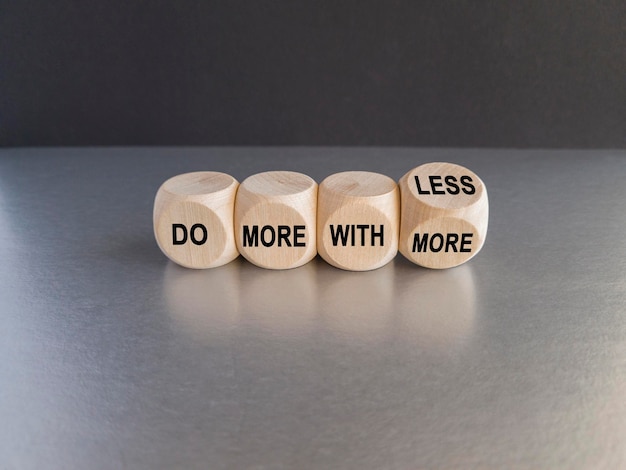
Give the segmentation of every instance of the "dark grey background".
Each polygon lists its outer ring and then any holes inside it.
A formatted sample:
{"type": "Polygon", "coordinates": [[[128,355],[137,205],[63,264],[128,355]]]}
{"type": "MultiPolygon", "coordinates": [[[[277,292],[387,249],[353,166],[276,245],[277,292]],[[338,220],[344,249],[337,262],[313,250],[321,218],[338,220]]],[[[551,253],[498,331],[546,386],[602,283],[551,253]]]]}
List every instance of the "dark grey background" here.
{"type": "Polygon", "coordinates": [[[361,145],[566,147],[624,147],[626,143],[626,7],[623,0],[598,2],[560,1],[483,3],[472,1],[437,2],[375,1],[310,2],[276,1],[175,2],[171,1],[0,1],[0,146],[40,145],[361,145]]]}

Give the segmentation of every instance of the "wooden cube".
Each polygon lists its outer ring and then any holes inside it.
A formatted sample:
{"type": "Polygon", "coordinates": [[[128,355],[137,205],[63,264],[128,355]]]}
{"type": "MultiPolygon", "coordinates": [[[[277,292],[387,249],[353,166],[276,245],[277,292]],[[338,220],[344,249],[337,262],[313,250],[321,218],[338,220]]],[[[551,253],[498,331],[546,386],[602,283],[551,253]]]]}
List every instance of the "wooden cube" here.
{"type": "Polygon", "coordinates": [[[317,241],[319,255],[331,265],[342,269],[354,271],[364,271],[378,268],[386,264],[394,258],[398,249],[399,219],[399,190],[394,180],[381,174],[361,171],[349,171],[329,176],[320,184],[318,198],[317,241]]]}
{"type": "Polygon", "coordinates": [[[158,190],[155,198],[153,216],[154,233],[158,245],[165,255],[173,261],[185,267],[199,269],[220,266],[234,260],[239,255],[235,242],[233,227],[233,216],[235,197],[239,184],[231,175],[215,172],[195,172],[176,176],[165,181],[158,190]]]}
{"type": "Polygon", "coordinates": [[[316,242],[316,218],[318,185],[314,180],[304,174],[287,171],[271,171],[250,176],[241,183],[235,203],[235,239],[240,253],[250,262],[261,267],[271,269],[286,269],[298,267],[313,259],[317,255],[316,242]]]}
{"type": "Polygon", "coordinates": [[[469,170],[456,164],[435,162],[422,165],[409,171],[399,181],[401,196],[401,218],[399,250],[406,258],[421,266],[438,269],[454,267],[467,261],[477,254],[484,244],[488,223],[488,198],[486,188],[478,176],[469,170]]]}

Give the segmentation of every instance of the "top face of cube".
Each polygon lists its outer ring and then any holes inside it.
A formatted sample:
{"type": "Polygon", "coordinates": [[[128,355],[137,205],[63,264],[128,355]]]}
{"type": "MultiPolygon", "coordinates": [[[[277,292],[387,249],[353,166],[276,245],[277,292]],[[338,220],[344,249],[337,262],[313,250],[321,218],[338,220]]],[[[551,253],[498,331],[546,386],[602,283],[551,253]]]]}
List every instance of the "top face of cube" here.
{"type": "Polygon", "coordinates": [[[396,191],[397,186],[394,180],[384,175],[377,173],[362,171],[347,171],[328,176],[321,184],[324,190],[337,194],[343,197],[362,198],[370,198],[387,195],[396,191]]]}
{"type": "Polygon", "coordinates": [[[276,197],[293,196],[305,192],[310,191],[317,186],[316,182],[308,176],[300,173],[288,171],[271,171],[253,175],[245,179],[242,183],[242,188],[251,193],[259,196],[270,197],[276,197]]]}
{"type": "Polygon", "coordinates": [[[162,190],[166,191],[172,194],[184,196],[191,196],[215,194],[230,188],[238,182],[231,176],[223,173],[205,171],[203,172],[195,172],[178,175],[169,179],[163,183],[162,190]]]}
{"type": "Polygon", "coordinates": [[[459,209],[469,207],[481,200],[485,191],[483,183],[476,174],[464,167],[450,163],[433,162],[422,165],[408,172],[404,177],[411,195],[422,203],[435,208],[444,209],[459,209]]]}

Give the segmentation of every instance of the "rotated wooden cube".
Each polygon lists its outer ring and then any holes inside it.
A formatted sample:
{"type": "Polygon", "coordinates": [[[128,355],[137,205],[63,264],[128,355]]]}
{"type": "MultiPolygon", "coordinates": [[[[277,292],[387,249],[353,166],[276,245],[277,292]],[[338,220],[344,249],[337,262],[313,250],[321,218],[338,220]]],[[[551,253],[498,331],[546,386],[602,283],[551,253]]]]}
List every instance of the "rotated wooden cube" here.
{"type": "Polygon", "coordinates": [[[435,162],[422,165],[409,171],[399,181],[401,197],[401,215],[399,249],[403,256],[421,266],[438,269],[454,267],[466,262],[480,251],[484,243],[487,231],[489,212],[487,191],[481,179],[473,172],[459,165],[448,163],[435,162]]]}

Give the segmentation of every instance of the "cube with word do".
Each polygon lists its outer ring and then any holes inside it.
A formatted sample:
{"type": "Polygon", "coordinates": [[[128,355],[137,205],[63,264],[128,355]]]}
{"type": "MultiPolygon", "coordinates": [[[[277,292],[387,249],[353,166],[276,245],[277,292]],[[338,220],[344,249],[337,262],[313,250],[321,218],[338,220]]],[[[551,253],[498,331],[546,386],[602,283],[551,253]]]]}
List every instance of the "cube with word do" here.
{"type": "Polygon", "coordinates": [[[318,252],[323,259],[333,266],[350,271],[363,271],[376,269],[386,264],[394,258],[398,250],[399,218],[400,203],[398,186],[394,180],[382,174],[362,171],[348,171],[329,176],[319,184],[318,205],[317,234],[318,252]]]}
{"type": "Polygon", "coordinates": [[[271,269],[288,269],[298,267],[312,260],[317,255],[316,240],[316,218],[318,185],[313,179],[303,174],[289,171],[270,171],[250,176],[241,183],[237,195],[235,206],[235,239],[240,253],[250,262],[261,267],[271,269]]]}
{"type": "Polygon", "coordinates": [[[459,165],[448,163],[433,162],[425,164],[411,170],[400,179],[399,184],[401,195],[401,220],[399,244],[399,251],[411,261],[421,266],[438,269],[454,267],[467,261],[478,253],[483,245],[487,231],[489,210],[487,191],[481,179],[473,172],[459,165]]]}
{"type": "Polygon", "coordinates": [[[232,176],[222,173],[205,171],[182,174],[169,179],[162,184],[155,197],[153,213],[154,234],[158,245],[165,255],[173,261],[185,267],[199,269],[216,267],[228,263],[238,256],[233,229],[233,217],[235,198],[239,184],[232,176]]]}

